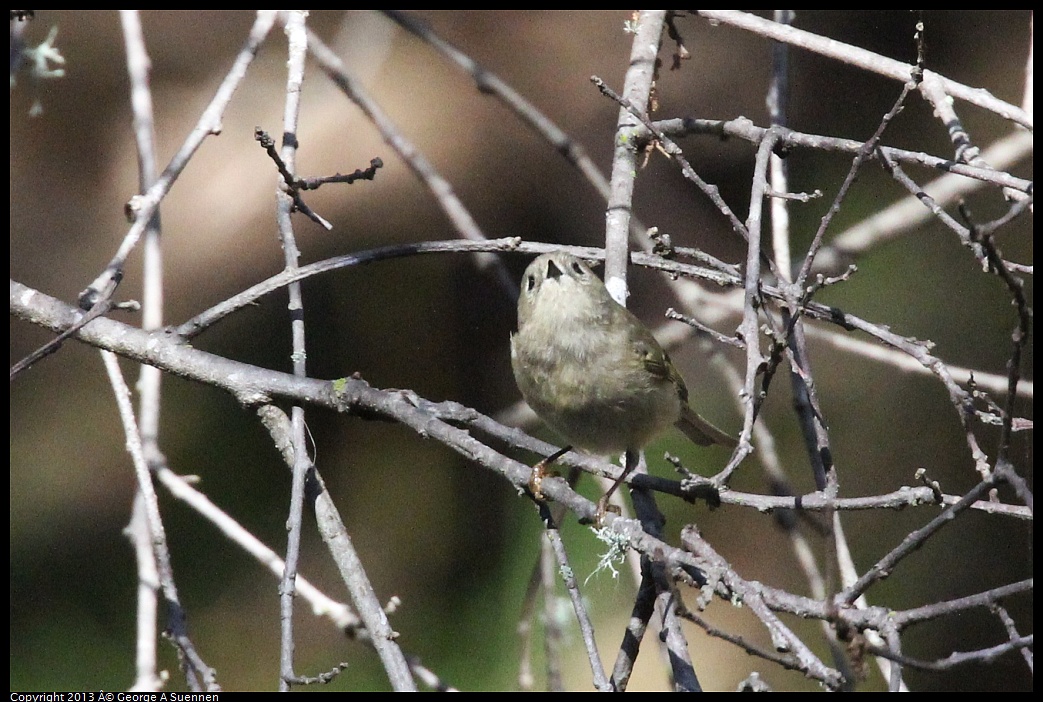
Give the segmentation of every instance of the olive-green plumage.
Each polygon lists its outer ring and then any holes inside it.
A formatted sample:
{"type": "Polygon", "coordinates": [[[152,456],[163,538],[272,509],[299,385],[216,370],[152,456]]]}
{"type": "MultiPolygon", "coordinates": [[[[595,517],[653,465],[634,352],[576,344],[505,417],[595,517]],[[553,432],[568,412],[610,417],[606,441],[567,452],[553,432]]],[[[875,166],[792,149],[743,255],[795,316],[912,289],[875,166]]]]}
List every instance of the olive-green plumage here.
{"type": "Polygon", "coordinates": [[[613,300],[602,282],[583,261],[562,251],[541,255],[530,264],[523,277],[518,309],[518,330],[511,338],[512,365],[518,387],[534,412],[571,444],[594,454],[608,454],[639,450],[669,426],[676,424],[692,441],[700,445],[720,444],[733,447],[737,442],[689,409],[687,388],[669,358],[652,334],[631,312],[613,300]]]}

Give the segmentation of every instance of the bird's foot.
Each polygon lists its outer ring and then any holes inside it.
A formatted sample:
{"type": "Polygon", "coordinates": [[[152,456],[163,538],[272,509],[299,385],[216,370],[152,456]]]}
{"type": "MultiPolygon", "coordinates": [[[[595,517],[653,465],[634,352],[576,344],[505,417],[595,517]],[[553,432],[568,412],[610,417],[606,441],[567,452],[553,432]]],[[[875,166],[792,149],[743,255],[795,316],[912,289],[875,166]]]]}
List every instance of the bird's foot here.
{"type": "Polygon", "coordinates": [[[542,484],[544,479],[549,476],[557,476],[557,472],[548,470],[548,467],[559,458],[570,450],[572,446],[567,446],[540,461],[533,466],[528,483],[529,490],[537,501],[544,501],[545,497],[542,491],[542,484]]]}

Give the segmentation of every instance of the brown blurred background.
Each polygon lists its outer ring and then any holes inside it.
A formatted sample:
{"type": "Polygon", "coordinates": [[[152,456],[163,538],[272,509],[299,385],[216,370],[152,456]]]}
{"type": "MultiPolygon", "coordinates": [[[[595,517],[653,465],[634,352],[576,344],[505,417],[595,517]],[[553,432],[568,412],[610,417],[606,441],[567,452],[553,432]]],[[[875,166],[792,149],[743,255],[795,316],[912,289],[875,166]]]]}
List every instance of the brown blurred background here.
{"type": "MultiPolygon", "coordinates": [[[[135,569],[123,529],[136,485],[98,352],[71,342],[11,385],[11,689],[121,689],[133,681],[135,569]]],[[[400,596],[405,604],[391,619],[405,649],[462,689],[510,689],[515,683],[518,608],[538,546],[539,522],[531,505],[502,480],[402,428],[309,410],[318,464],[346,520],[380,597],[400,596]]],[[[138,190],[125,55],[116,12],[38,12],[26,36],[35,44],[56,24],[67,76],[35,85],[22,78],[11,94],[11,278],[71,302],[109,260],[127,228],[122,205],[138,190]],[[27,116],[36,97],[43,115],[27,116]]],[[[598,246],[604,237],[604,202],[553,149],[430,48],[377,13],[320,11],[308,20],[447,179],[487,235],[598,246]]],[[[452,399],[493,415],[518,401],[507,354],[515,311],[503,291],[464,254],[401,259],[313,278],[304,284],[310,376],[334,379],[357,371],[374,386],[409,388],[432,400],[452,399]]],[[[224,116],[222,134],[207,140],[162,205],[167,323],[178,323],[281,269],[274,221],[276,173],[253,137],[254,126],[281,133],[286,53],[283,33],[275,28],[224,116]]],[[[620,90],[631,46],[624,12],[419,12],[436,31],[517,89],[582,144],[607,174],[617,109],[589,83],[593,74],[620,90]]],[[[953,410],[939,382],[815,345],[813,363],[845,496],[882,493],[913,483],[913,471],[923,466],[951,494],[967,490],[976,480],[953,410]]],[[[948,362],[1002,375],[1015,320],[1005,292],[944,229],[935,224],[866,255],[852,281],[823,291],[820,299],[906,335],[937,342],[936,354],[948,362]]],[[[456,238],[434,199],[356,108],[311,64],[304,88],[298,164],[302,176],[346,173],[384,159],[375,181],[323,188],[305,198],[333,226],[328,233],[298,214],[295,226],[305,262],[394,243],[456,238]]],[[[225,690],[276,688],[278,675],[278,582],[182,505],[163,496],[166,524],[191,633],[225,690]]],[[[165,379],[162,447],[175,471],[199,475],[206,493],[279,552],[284,549],[289,476],[253,414],[212,388],[165,379]]],[[[252,12],[148,11],[141,15],[151,58],[160,162],[165,164],[196,122],[245,39],[252,12]]],[[[981,590],[1031,574],[1030,527],[1009,520],[973,516],[956,523],[869,595],[873,603],[908,608],[981,590]]],[[[659,78],[660,117],[747,118],[764,125],[770,45],[742,32],[689,17],[678,23],[694,58],[659,78]]],[[[1032,15],[1029,11],[926,13],[928,68],[1019,105],[1032,15]]],[[[893,103],[900,85],[797,50],[792,55],[790,126],[799,131],[864,140],[893,103]]],[[[745,249],[710,205],[661,155],[654,155],[638,177],[634,211],[644,222],[730,262],[742,261],[745,249]]],[[[804,592],[788,546],[767,515],[687,506],[669,514],[672,533],[693,519],[745,577],[804,592]]],[[[278,293],[193,341],[199,348],[282,371],[291,366],[285,295],[278,293]]],[[[911,12],[801,12],[795,25],[908,63],[915,58],[911,12]]],[[[331,688],[386,689],[375,655],[311,616],[299,603],[297,670],[312,676],[345,659],[351,665],[331,688]]],[[[683,141],[689,160],[744,219],[754,152],[747,143],[701,138],[683,141]]],[[[812,687],[802,678],[693,633],[693,659],[706,689],[731,689],[754,669],[780,689],[812,687]]],[[[824,189],[827,199],[791,208],[798,258],[849,166],[849,158],[803,152],[789,158],[793,191],[824,189]]],[[[904,640],[906,654],[927,659],[1004,640],[995,618],[973,615],[911,632],[904,640]]],[[[854,514],[844,521],[865,569],[934,513],[854,514]]],[[[992,665],[967,667],[939,676],[908,674],[914,689],[1030,689],[1031,679],[1015,654],[992,665]]],[[[813,490],[785,381],[779,378],[764,415],[798,490],[813,490]]],[[[734,432],[741,420],[735,403],[698,351],[678,353],[700,412],[734,432]]],[[[883,141],[945,157],[953,152],[944,129],[915,95],[883,141]]],[[[599,576],[587,585],[606,659],[612,660],[633,585],[599,576]]],[[[837,223],[844,227],[905,195],[872,165],[862,175],[837,223]]],[[[653,273],[634,275],[632,304],[655,326],[672,301],[653,273]]],[[[308,529],[302,573],[346,600],[323,548],[308,529]]],[[[957,104],[974,141],[983,146],[1011,130],[995,114],[957,104]]],[[[592,569],[600,547],[585,528],[570,523],[565,532],[582,578],[592,569]]],[[[1008,228],[1000,245],[1008,259],[1031,264],[1030,222],[1008,228]]],[[[709,611],[720,625],[768,641],[744,613],[718,602],[709,611]]],[[[42,330],[11,321],[11,363],[48,338],[42,330]]],[[[631,689],[662,689],[666,682],[649,643],[631,689]]],[[[590,686],[577,634],[568,647],[570,689],[590,686]]],[[[140,295],[140,255],[134,255],[119,293],[122,300],[140,295]]],[[[762,492],[765,482],[752,459],[732,486],[762,492]]],[[[995,192],[970,203],[982,221],[1003,212],[995,192]]],[[[1018,436],[1014,458],[1024,474],[1031,463],[1031,439],[1018,436]]],[[[182,685],[170,647],[160,644],[165,666],[182,685]]],[[[504,259],[516,277],[527,261],[517,255],[504,259]]],[[[663,445],[677,454],[687,450],[671,437],[663,445]]],[[[651,450],[652,470],[670,471],[651,450]]],[[[1014,170],[1031,179],[1031,160],[1014,170]]],[[[864,688],[884,685],[873,672],[864,688]]],[[[1030,600],[1013,608],[1031,614],[1030,600]]]]}

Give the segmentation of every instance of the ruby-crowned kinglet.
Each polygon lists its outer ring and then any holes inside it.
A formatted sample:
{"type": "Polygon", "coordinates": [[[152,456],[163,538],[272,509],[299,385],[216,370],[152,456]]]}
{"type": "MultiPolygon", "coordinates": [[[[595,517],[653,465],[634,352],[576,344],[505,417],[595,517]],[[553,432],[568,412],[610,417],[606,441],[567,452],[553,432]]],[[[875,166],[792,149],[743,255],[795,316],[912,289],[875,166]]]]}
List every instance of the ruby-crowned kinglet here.
{"type": "Polygon", "coordinates": [[[636,464],[640,450],[666,428],[676,424],[695,444],[735,446],[737,441],[693,412],[688,404],[688,389],[664,350],[644,324],[611,297],[604,284],[583,261],[563,251],[541,255],[528,266],[522,279],[518,311],[518,332],[511,335],[511,357],[516,382],[525,400],[539,417],[574,446],[599,455],[627,452],[627,467],[609,495],[636,464]]]}

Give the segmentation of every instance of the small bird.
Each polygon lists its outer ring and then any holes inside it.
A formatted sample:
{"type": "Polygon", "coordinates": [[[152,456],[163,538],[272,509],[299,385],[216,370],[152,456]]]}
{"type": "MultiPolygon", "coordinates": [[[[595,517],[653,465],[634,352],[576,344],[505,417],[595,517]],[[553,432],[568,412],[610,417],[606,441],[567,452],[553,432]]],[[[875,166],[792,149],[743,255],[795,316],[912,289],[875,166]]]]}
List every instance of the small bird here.
{"type": "MultiPolygon", "coordinates": [[[[641,449],[668,427],[676,424],[694,443],[705,446],[715,444],[734,448],[736,440],[699,416],[689,407],[687,387],[666,353],[645,325],[616,301],[587,264],[575,256],[561,251],[540,255],[527,268],[521,281],[517,332],[511,335],[511,358],[516,384],[533,411],[572,446],[600,455],[626,452],[625,470],[598,503],[598,520],[603,516],[609,497],[638,463],[641,449]]],[[[530,484],[537,497],[545,465],[564,451],[536,465],[530,484]]]]}

